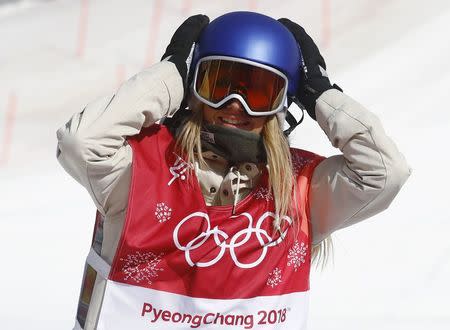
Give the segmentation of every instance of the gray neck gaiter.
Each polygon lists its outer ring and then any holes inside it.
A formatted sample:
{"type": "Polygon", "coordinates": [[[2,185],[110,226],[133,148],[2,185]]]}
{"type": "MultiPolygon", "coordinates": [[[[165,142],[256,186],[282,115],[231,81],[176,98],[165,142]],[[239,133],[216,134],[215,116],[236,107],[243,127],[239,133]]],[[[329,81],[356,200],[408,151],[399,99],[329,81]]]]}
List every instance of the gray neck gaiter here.
{"type": "Polygon", "coordinates": [[[266,162],[266,155],[262,135],[235,128],[231,128],[217,125],[204,124],[202,128],[201,135],[202,148],[205,150],[209,150],[226,159],[232,164],[238,164],[244,162],[259,163],[266,162]]]}

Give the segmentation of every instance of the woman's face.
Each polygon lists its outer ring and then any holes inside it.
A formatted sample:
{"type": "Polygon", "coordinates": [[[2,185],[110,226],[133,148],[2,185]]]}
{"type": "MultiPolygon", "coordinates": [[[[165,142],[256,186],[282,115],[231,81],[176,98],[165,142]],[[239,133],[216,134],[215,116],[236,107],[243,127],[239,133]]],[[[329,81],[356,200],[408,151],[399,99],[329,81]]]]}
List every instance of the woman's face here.
{"type": "Polygon", "coordinates": [[[231,100],[219,109],[215,109],[205,104],[203,107],[203,118],[206,123],[240,129],[252,132],[258,134],[260,134],[264,125],[268,121],[268,116],[251,116],[247,114],[239,100],[231,100]]]}

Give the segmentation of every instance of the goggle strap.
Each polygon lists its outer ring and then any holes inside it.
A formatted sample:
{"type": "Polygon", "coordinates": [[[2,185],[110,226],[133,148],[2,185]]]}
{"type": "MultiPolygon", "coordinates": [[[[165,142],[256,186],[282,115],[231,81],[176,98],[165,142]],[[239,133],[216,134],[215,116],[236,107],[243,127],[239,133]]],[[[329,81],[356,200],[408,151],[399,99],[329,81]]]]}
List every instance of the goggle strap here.
{"type": "Polygon", "coordinates": [[[293,103],[295,103],[301,111],[301,117],[298,121],[297,119],[292,113],[289,109],[286,111],[285,120],[289,125],[289,128],[285,130],[284,131],[285,136],[289,136],[290,133],[299,125],[303,122],[304,118],[304,111],[303,107],[298,100],[294,96],[292,99],[293,103]]]}

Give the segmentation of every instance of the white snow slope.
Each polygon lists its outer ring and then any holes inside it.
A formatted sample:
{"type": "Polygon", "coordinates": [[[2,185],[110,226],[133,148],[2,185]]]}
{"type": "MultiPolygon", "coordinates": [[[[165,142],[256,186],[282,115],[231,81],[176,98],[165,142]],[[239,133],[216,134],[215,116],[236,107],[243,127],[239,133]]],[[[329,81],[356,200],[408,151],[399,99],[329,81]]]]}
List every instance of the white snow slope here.
{"type": "MultiPolygon", "coordinates": [[[[330,22],[324,24],[322,6],[326,1],[212,1],[163,1],[157,10],[157,1],[133,0],[88,0],[86,42],[81,55],[77,55],[81,1],[20,1],[0,7],[0,156],[7,160],[0,165],[0,328],[9,330],[24,329],[70,329],[73,324],[85,257],[89,249],[95,209],[86,192],[62,170],[55,158],[56,131],[72,114],[97,97],[113,92],[121,81],[158,59],[175,29],[187,15],[202,12],[213,18],[227,11],[253,8],[276,18],[286,16],[304,25],[319,44],[327,61],[329,76],[349,94],[376,113],[413,168],[412,176],[389,209],[369,220],[335,233],[335,261],[324,270],[312,272],[310,330],[376,330],[450,329],[450,264],[450,244],[449,179],[446,168],[450,161],[447,133],[450,129],[450,112],[444,99],[450,92],[450,2],[443,0],[379,0],[331,0],[330,22]],[[13,122],[9,118],[11,94],[16,96],[16,111],[13,122]],[[4,145],[9,135],[12,142],[9,149],[4,145]]],[[[336,153],[314,121],[307,119],[296,131],[292,144],[327,155],[336,153]]]]}

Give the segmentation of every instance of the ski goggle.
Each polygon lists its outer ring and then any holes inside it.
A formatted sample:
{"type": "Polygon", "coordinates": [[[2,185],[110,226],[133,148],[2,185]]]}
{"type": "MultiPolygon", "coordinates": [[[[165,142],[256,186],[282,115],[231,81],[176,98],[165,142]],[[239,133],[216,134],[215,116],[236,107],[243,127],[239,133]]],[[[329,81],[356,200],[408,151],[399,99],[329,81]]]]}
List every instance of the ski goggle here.
{"type": "Polygon", "coordinates": [[[214,108],[219,108],[231,99],[238,99],[242,104],[248,114],[252,116],[265,116],[274,114],[284,109],[287,104],[287,95],[288,79],[283,73],[275,69],[265,65],[242,59],[222,56],[212,56],[201,59],[197,64],[194,77],[193,88],[194,94],[200,101],[214,108]]]}

